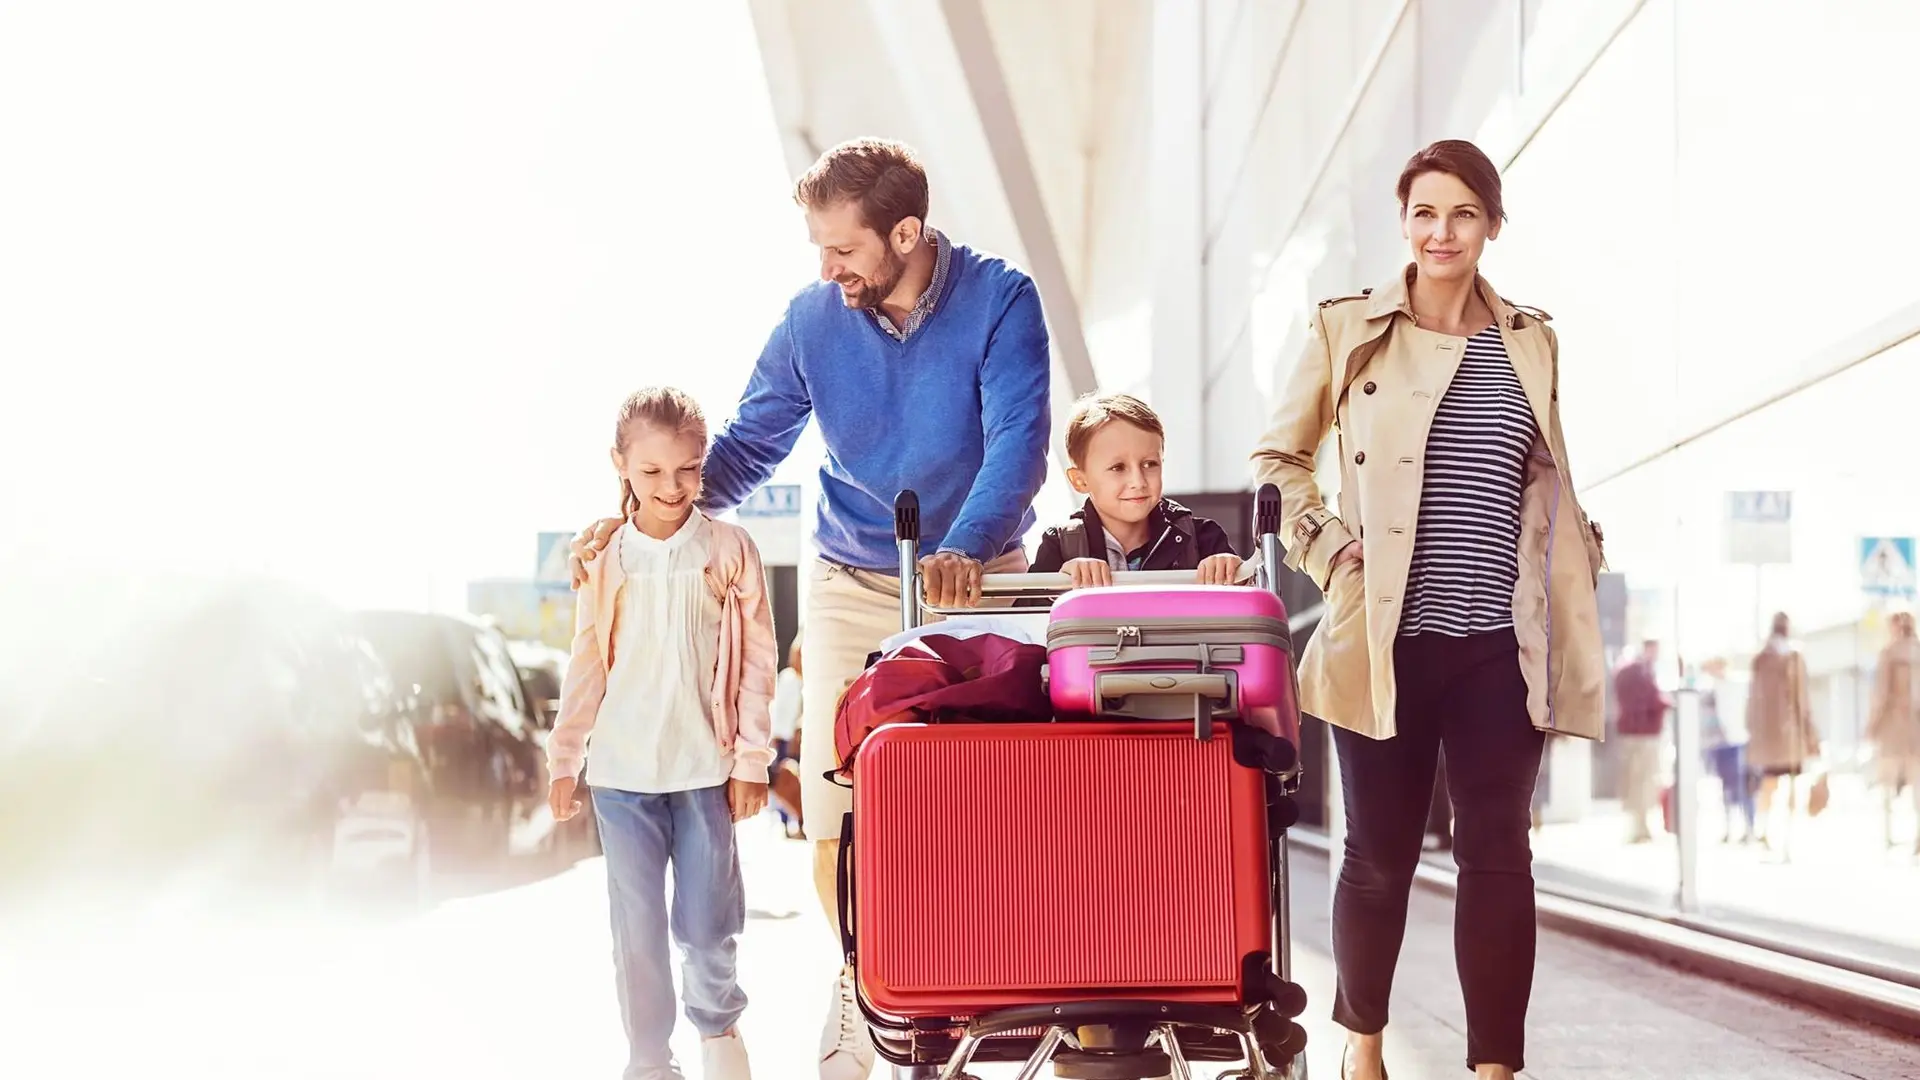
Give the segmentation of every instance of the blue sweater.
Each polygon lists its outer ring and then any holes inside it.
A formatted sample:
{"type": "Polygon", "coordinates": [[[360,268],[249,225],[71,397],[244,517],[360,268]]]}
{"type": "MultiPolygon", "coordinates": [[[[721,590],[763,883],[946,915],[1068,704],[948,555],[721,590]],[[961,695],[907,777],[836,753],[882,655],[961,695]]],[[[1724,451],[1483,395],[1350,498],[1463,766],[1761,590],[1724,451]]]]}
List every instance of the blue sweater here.
{"type": "Polygon", "coordinates": [[[1049,342],[1037,291],[1028,276],[1003,261],[955,244],[945,287],[931,316],[903,343],[886,334],[867,311],[845,308],[837,285],[819,281],[796,295],[765,346],[734,416],[714,439],[706,461],[702,507],[714,514],[733,508],[767,480],[790,453],[810,415],[816,418],[826,448],[815,540],[821,557],[851,567],[897,574],[892,505],[901,488],[914,488],[921,504],[921,552],[957,551],[984,562],[1017,546],[1034,519],[1031,503],[1043,483],[1049,427],[1049,342]]]}

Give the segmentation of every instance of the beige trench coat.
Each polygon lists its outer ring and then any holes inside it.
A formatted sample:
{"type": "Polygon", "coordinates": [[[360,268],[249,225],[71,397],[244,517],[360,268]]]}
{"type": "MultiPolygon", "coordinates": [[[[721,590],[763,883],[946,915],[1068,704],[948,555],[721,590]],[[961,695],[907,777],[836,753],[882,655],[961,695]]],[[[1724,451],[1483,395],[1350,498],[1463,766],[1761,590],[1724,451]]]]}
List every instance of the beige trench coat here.
{"type": "Polygon", "coordinates": [[[1875,748],[1876,770],[1883,784],[1890,784],[1897,778],[1920,775],[1920,639],[1898,639],[1888,643],[1879,655],[1867,734],[1875,748]]]}
{"type": "MultiPolygon", "coordinates": [[[[1325,300],[1315,311],[1305,352],[1281,393],[1271,426],[1253,455],[1257,479],[1280,487],[1285,564],[1308,574],[1326,592],[1328,611],[1300,659],[1302,709],[1340,726],[1380,740],[1396,734],[1394,651],[1422,490],[1425,446],[1435,407],[1460,366],[1465,339],[1419,332],[1412,324],[1407,267],[1384,285],[1357,296],[1325,300]],[[1326,506],[1314,475],[1316,454],[1331,429],[1337,441],[1341,476],[1338,514],[1326,506]],[[1333,555],[1355,538],[1362,543],[1362,563],[1331,570],[1333,555]]],[[[1528,460],[1522,497],[1519,578],[1512,605],[1532,724],[1542,730],[1594,739],[1603,737],[1606,670],[1594,588],[1604,560],[1600,536],[1581,509],[1570,470],[1557,406],[1558,347],[1544,311],[1514,307],[1477,276],[1476,287],[1493,314],[1540,431],[1528,460]]]]}
{"type": "Polygon", "coordinates": [[[1820,740],[1812,721],[1807,665],[1802,654],[1783,640],[1762,649],[1752,661],[1746,716],[1749,738],[1746,751],[1747,768],[1757,771],[1801,771],[1809,760],[1820,755],[1820,740]]]}

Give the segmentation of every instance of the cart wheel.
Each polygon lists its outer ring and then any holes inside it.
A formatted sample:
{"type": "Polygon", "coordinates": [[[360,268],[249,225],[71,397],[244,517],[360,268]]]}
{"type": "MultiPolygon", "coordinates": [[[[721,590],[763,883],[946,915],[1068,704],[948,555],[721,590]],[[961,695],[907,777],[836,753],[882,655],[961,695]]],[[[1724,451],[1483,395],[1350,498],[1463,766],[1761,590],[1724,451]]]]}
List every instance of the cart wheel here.
{"type": "Polygon", "coordinates": [[[1285,1025],[1285,1034],[1278,1038],[1261,1037],[1260,1047],[1270,1066],[1289,1078],[1305,1076],[1307,1033],[1299,1025],[1286,1021],[1280,1021],[1275,1027],[1285,1025]]]}

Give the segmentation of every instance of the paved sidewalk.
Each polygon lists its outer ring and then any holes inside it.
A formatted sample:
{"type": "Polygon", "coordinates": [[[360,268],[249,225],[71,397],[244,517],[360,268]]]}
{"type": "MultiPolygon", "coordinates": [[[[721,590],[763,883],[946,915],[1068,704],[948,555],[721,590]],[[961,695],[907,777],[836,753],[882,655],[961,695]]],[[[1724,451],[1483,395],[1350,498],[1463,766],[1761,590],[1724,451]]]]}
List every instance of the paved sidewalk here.
{"type": "MultiPolygon", "coordinates": [[[[190,1075],[199,1080],[511,1080],[540,1077],[614,1080],[625,1056],[612,979],[603,863],[594,859],[556,876],[450,901],[417,918],[367,924],[290,919],[271,925],[202,925],[160,917],[150,925],[0,926],[0,1077],[109,1078],[190,1075]]],[[[1894,1080],[1920,1077],[1920,1051],[1891,1036],[1558,934],[1542,934],[1527,1076],[1540,1080],[1894,1080]]],[[[817,1041],[837,957],[811,892],[807,845],[781,840],[770,820],[742,826],[750,918],[739,956],[751,1004],[742,1022],[757,1080],[815,1080],[817,1041]]],[[[1395,1001],[1388,1060],[1394,1080],[1466,1077],[1462,1012],[1451,958],[1451,900],[1417,888],[1395,1001]]],[[[1334,980],[1328,947],[1326,859],[1302,850],[1295,856],[1296,972],[1311,995],[1309,1060],[1315,1080],[1337,1077],[1339,1036],[1327,1018],[1334,980]]],[[[698,1078],[698,1038],[683,1022],[674,1038],[691,1080],[698,1078]]],[[[1014,1067],[977,1069],[982,1080],[1009,1080],[1014,1067]]],[[[1212,1080],[1219,1068],[1196,1068],[1197,1080],[1212,1080]]]]}
{"type": "MultiPolygon", "coordinates": [[[[1920,1077],[1920,1049],[1892,1032],[1860,1026],[1562,934],[1542,931],[1529,1029],[1529,1068],[1521,1075],[1538,1080],[1861,1080],[1909,1080],[1920,1077]]],[[[1395,992],[1387,1061],[1394,1080],[1468,1076],[1464,1068],[1465,1022],[1452,956],[1452,899],[1416,887],[1395,992]]],[[[1331,998],[1327,859],[1303,852],[1295,857],[1295,929],[1303,970],[1313,1003],[1310,1019],[1325,1015],[1331,998]]],[[[1316,1042],[1310,1062],[1314,1077],[1337,1077],[1336,1034],[1310,1027],[1316,1042]]]]}

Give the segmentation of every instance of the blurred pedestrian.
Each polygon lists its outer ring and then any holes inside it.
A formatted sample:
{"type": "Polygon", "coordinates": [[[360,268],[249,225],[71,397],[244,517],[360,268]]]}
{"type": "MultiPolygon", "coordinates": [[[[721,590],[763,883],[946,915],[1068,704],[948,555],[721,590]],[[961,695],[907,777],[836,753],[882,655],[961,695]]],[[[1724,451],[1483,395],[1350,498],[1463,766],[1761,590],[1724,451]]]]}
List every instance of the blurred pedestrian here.
{"type": "Polygon", "coordinates": [[[1660,649],[1657,641],[1646,640],[1636,654],[1615,673],[1614,686],[1618,706],[1617,731],[1620,750],[1622,801],[1627,818],[1627,842],[1636,844],[1651,841],[1647,815],[1659,804],[1662,786],[1662,759],[1664,719],[1672,701],[1658,684],[1657,667],[1660,649]]]}
{"type": "MultiPolygon", "coordinates": [[[[1878,657],[1867,735],[1874,747],[1875,777],[1885,794],[1887,844],[1893,846],[1893,805],[1902,788],[1912,791],[1917,818],[1920,822],[1920,638],[1916,638],[1915,618],[1911,612],[1895,612],[1889,620],[1891,636],[1878,657]]],[[[1920,855],[1920,835],[1916,835],[1915,852],[1920,855]]]]}
{"type": "Polygon", "coordinates": [[[788,662],[778,675],[772,710],[772,742],[775,752],[770,781],[771,799],[790,840],[802,834],[804,825],[797,763],[803,702],[803,657],[802,634],[797,632],[789,648],[788,662]]]}
{"type": "Polygon", "coordinates": [[[1723,843],[1733,841],[1735,822],[1742,824],[1741,843],[1752,841],[1755,831],[1754,784],[1746,762],[1746,735],[1743,727],[1732,722],[1727,707],[1726,661],[1716,657],[1705,662],[1700,670],[1699,693],[1701,745],[1707,772],[1719,780],[1723,803],[1723,843]]]}
{"type": "Polygon", "coordinates": [[[1748,768],[1758,776],[1757,809],[1760,843],[1771,848],[1769,828],[1773,795],[1781,777],[1789,778],[1789,795],[1786,811],[1789,823],[1797,809],[1797,780],[1809,761],[1820,754],[1820,740],[1812,721],[1807,669],[1804,657],[1792,639],[1790,619],[1785,613],[1774,614],[1768,639],[1753,659],[1746,711],[1748,768]]]}

